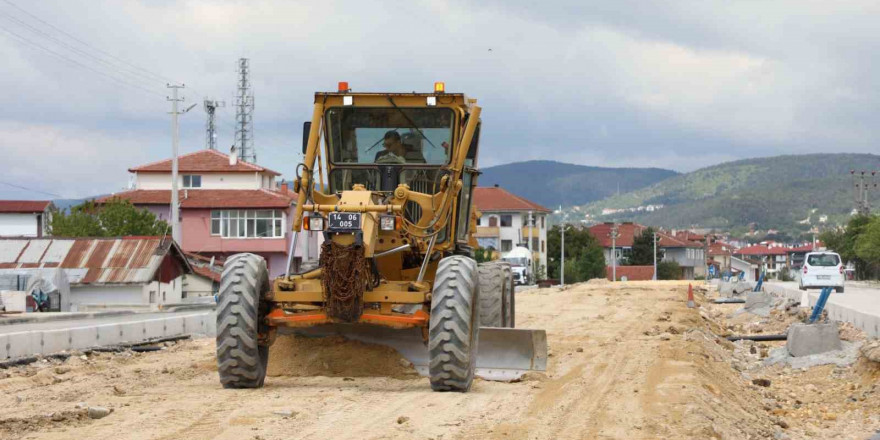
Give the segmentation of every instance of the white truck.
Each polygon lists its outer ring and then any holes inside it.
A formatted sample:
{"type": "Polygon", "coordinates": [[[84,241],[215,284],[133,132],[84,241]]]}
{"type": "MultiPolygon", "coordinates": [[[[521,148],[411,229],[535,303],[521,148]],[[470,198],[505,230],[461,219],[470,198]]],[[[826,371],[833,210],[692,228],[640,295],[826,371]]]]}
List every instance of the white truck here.
{"type": "Polygon", "coordinates": [[[534,283],[534,277],[532,271],[532,257],[528,248],[521,246],[517,246],[502,256],[502,260],[510,263],[513,275],[515,285],[525,285],[534,283]]]}

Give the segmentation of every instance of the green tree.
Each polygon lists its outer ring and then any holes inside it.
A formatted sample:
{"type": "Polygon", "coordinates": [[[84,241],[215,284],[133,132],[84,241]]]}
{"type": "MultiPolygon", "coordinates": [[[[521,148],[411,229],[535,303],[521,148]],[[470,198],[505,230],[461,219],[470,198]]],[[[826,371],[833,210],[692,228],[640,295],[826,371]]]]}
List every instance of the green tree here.
{"type": "Polygon", "coordinates": [[[665,261],[657,263],[657,276],[659,280],[677,280],[681,279],[681,267],[677,262],[673,261],[665,261]]]}
{"type": "Polygon", "coordinates": [[[857,257],[869,265],[874,266],[880,264],[880,217],[874,217],[868,224],[864,226],[854,245],[854,252],[857,257]]]}
{"type": "MultiPolygon", "coordinates": [[[[625,265],[654,265],[654,250],[653,235],[655,230],[650,227],[645,229],[637,236],[633,240],[633,244],[630,256],[624,262],[625,265]]],[[[656,262],[662,261],[664,254],[660,248],[657,248],[656,262]]]]}
{"type": "MultiPolygon", "coordinates": [[[[871,223],[876,221],[877,217],[867,216],[854,216],[850,220],[844,230],[831,230],[821,233],[819,237],[828,249],[838,253],[845,262],[851,262],[855,265],[856,273],[856,277],[860,279],[868,278],[873,272],[871,262],[867,260],[857,253],[857,245],[861,240],[862,235],[871,223]]],[[[869,255],[868,249],[863,247],[862,255],[869,255]]]]}
{"type": "Polygon", "coordinates": [[[89,201],[71,208],[69,213],[57,210],[52,213],[49,229],[51,235],[66,237],[92,237],[103,236],[103,231],[96,215],[97,207],[93,202],[89,201]]]}
{"type": "MultiPolygon", "coordinates": [[[[602,248],[597,239],[590,233],[588,228],[578,226],[568,225],[565,234],[565,283],[572,283],[605,277],[605,261],[602,248]]],[[[558,224],[548,230],[547,246],[548,252],[548,274],[551,278],[560,279],[561,228],[558,224]]]]}
{"type": "Polygon", "coordinates": [[[492,260],[492,250],[480,247],[474,250],[475,260],[479,263],[487,262],[492,260]]]}
{"type": "Polygon", "coordinates": [[[51,235],[61,237],[91,237],[136,236],[154,236],[163,235],[171,231],[166,222],[158,219],[153,213],[145,209],[138,209],[126,200],[114,198],[101,205],[97,205],[92,201],[88,201],[80,205],[73,207],[69,213],[58,211],[54,212],[50,224],[51,235]]]}

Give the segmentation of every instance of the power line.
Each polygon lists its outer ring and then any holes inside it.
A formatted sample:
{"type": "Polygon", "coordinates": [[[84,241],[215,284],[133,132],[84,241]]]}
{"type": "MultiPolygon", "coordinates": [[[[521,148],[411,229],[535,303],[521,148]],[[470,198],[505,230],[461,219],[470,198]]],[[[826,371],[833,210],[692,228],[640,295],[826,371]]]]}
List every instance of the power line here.
{"type": "Polygon", "coordinates": [[[47,52],[61,59],[110,79],[120,84],[129,86],[154,95],[165,97],[165,95],[154,90],[151,90],[136,84],[133,84],[98,70],[74,60],[45,47],[37,43],[35,43],[20,35],[0,25],[0,29],[16,38],[20,42],[28,44],[47,52]]]}
{"type": "Polygon", "coordinates": [[[2,181],[0,181],[0,184],[2,184],[21,189],[29,191],[48,195],[53,196],[59,198],[63,198],[63,196],[56,194],[44,191],[34,189],[2,181]]]}
{"type": "Polygon", "coordinates": [[[164,82],[143,74],[126,70],[122,70],[119,66],[89,53],[74,46],[70,45],[54,36],[39,29],[13,16],[6,14],[0,14],[0,16],[16,23],[35,33],[53,41],[59,45],[86,57],[90,58],[114,70],[123,75],[129,75],[131,80],[140,81],[145,81],[158,82],[164,85],[164,82]]]}
{"type": "Polygon", "coordinates": [[[177,82],[157,73],[131,63],[108,52],[98,48],[57,27],[22,8],[10,0],[1,0],[30,17],[64,35],[83,45],[88,47],[109,57],[152,76],[159,81],[164,82],[177,83],[177,82]]]}

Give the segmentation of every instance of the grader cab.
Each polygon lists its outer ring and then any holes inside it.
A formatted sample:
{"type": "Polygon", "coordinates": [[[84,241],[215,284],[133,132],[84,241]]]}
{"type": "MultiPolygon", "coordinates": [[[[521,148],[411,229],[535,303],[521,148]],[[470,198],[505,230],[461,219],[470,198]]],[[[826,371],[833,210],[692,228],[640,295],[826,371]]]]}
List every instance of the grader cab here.
{"type": "Polygon", "coordinates": [[[392,346],[413,363],[418,372],[429,377],[433,390],[468,391],[475,375],[488,379],[511,380],[530,370],[546,370],[547,347],[545,331],[515,329],[515,297],[510,265],[500,262],[478,264],[474,259],[474,225],[471,198],[479,173],[477,166],[481,107],[461,93],[445,93],[443,83],[436,83],[434,93],[354,93],[342,82],[337,92],[316,92],[312,120],[304,124],[303,143],[304,162],[298,165],[294,188],[299,196],[292,222],[291,254],[303,229],[324,236],[318,268],[290,273],[269,281],[265,260],[255,254],[237,254],[228,259],[222,275],[217,320],[217,354],[221,384],[228,388],[253,388],[263,386],[270,347],[278,332],[318,337],[339,334],[351,339],[392,346]]]}

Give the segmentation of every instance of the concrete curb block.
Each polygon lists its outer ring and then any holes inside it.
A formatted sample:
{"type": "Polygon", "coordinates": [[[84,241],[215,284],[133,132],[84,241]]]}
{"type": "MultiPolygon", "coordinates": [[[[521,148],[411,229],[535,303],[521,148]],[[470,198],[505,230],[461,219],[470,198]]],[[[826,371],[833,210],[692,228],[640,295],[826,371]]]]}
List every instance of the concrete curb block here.
{"type": "Polygon", "coordinates": [[[32,350],[31,336],[31,332],[20,332],[18,333],[7,334],[7,355],[9,359],[30,356],[40,352],[40,347],[38,346],[32,350]]]}
{"type": "Polygon", "coordinates": [[[216,314],[212,310],[199,313],[115,324],[107,324],[75,327],[67,329],[42,330],[11,333],[0,335],[0,361],[38,355],[46,355],[66,351],[111,346],[123,343],[137,343],[165,337],[190,335],[213,337],[216,333],[216,314]]]}
{"type": "Polygon", "coordinates": [[[70,331],[68,330],[53,330],[41,332],[41,354],[50,354],[62,351],[67,350],[70,345],[71,340],[70,331]]]}
{"type": "Polygon", "coordinates": [[[25,314],[22,316],[8,316],[0,319],[0,326],[5,325],[12,325],[29,323],[52,322],[73,320],[90,319],[108,317],[131,315],[136,314],[136,312],[130,311],[102,311],[100,312],[65,312],[57,314],[39,314],[41,313],[25,314]]]}
{"type": "MultiPolygon", "coordinates": [[[[847,322],[862,330],[870,337],[880,337],[880,316],[870,314],[829,301],[825,306],[829,319],[847,322]]],[[[807,291],[802,291],[795,289],[791,289],[770,283],[764,283],[764,290],[776,296],[783,297],[800,302],[801,307],[811,308],[818,302],[819,292],[807,291]]]]}

